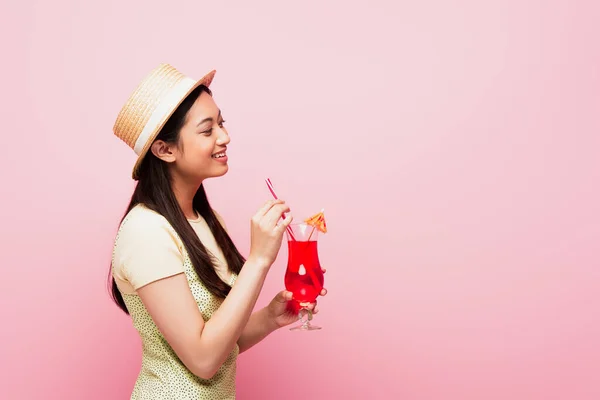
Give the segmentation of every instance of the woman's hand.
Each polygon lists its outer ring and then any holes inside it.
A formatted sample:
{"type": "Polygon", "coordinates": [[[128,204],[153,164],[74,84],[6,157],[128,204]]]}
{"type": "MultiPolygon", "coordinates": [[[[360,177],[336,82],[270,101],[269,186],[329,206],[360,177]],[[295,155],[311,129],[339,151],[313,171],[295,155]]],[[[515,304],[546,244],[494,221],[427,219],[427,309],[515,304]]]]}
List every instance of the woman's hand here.
{"type": "MultiPolygon", "coordinates": [[[[286,290],[283,290],[277,294],[267,307],[269,320],[274,324],[275,328],[280,328],[293,323],[298,320],[298,305],[293,299],[293,293],[286,290]]],[[[318,313],[318,308],[315,303],[308,304],[307,308],[311,311],[313,315],[318,313]]],[[[328,293],[324,287],[320,292],[320,296],[324,296],[328,293]]],[[[324,274],[326,270],[322,269],[324,274]]]]}
{"type": "Polygon", "coordinates": [[[292,218],[290,214],[281,222],[278,224],[284,213],[290,210],[283,200],[270,200],[263,205],[251,219],[251,240],[250,253],[248,259],[264,268],[270,268],[276,258],[281,246],[284,232],[287,227],[291,222],[292,218]]]}

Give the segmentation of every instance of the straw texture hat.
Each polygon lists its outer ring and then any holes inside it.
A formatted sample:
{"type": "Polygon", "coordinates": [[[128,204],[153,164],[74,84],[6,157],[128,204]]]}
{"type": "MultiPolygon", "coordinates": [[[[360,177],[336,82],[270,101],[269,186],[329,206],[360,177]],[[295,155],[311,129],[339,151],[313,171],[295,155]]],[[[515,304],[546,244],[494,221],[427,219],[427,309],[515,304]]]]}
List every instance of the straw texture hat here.
{"type": "Polygon", "coordinates": [[[132,179],[139,180],[139,168],[152,143],[169,118],[185,98],[197,87],[201,85],[210,86],[216,71],[211,71],[199,80],[196,80],[186,76],[169,64],[161,64],[147,75],[133,92],[119,113],[113,128],[114,134],[132,148],[138,157],[132,172],[132,179]]]}

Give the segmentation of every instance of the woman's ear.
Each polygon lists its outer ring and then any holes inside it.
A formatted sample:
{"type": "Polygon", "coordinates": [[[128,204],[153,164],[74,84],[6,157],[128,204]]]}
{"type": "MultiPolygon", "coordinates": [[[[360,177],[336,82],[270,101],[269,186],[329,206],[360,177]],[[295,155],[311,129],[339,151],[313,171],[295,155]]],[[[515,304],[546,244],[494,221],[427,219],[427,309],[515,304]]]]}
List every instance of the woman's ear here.
{"type": "Polygon", "coordinates": [[[169,163],[174,162],[176,158],[174,150],[171,145],[161,140],[156,140],[151,146],[151,152],[158,158],[164,161],[169,163]]]}

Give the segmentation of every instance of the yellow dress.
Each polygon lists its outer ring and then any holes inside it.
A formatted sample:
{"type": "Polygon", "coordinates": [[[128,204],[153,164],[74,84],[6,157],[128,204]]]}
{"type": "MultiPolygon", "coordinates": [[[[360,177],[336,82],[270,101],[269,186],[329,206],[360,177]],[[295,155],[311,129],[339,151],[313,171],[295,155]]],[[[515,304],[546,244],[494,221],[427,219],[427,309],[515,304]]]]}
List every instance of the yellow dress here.
{"type": "MultiPolygon", "coordinates": [[[[205,321],[208,321],[224,300],[211,294],[199,279],[180,239],[165,218],[139,204],[128,214],[119,228],[114,247],[112,271],[131,317],[134,326],[139,333],[142,343],[142,365],[131,396],[131,400],[195,399],[216,400],[235,399],[236,360],[239,353],[239,346],[235,347],[216,374],[209,380],[201,379],[189,371],[179,358],[160,332],[136,292],[137,288],[158,279],[184,272],[190,288],[205,321]]],[[[204,245],[215,257],[218,263],[225,263],[224,257],[205,221],[201,218],[189,221],[204,245]]],[[[233,285],[237,276],[233,275],[228,285],[233,285]]]]}

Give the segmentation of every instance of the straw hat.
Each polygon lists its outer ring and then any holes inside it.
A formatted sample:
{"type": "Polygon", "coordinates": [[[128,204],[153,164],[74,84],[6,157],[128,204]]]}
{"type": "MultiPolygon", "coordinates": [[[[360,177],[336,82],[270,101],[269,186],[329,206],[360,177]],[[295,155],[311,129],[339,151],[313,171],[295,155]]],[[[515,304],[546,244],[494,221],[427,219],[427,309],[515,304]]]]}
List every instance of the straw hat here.
{"type": "Polygon", "coordinates": [[[210,86],[216,71],[211,71],[198,81],[184,75],[169,64],[161,64],[147,75],[133,92],[119,113],[113,128],[114,134],[134,150],[138,157],[132,172],[132,179],[138,180],[139,167],[154,140],[171,115],[188,95],[197,87],[201,85],[210,86]]]}

